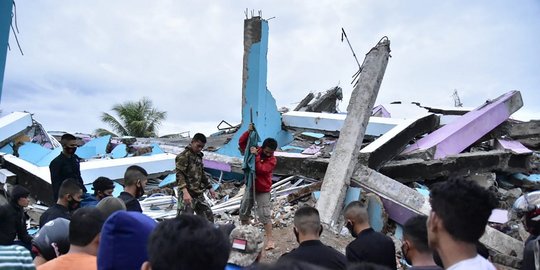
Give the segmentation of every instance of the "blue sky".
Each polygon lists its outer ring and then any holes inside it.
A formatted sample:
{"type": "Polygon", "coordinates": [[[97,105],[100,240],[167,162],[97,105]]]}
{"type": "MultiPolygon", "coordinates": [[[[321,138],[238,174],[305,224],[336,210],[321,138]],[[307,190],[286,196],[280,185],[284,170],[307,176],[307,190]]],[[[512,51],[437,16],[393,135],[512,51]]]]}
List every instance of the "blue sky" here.
{"type": "Polygon", "coordinates": [[[457,88],[464,106],[475,107],[510,90],[521,90],[525,105],[515,116],[540,119],[540,50],[540,0],[511,1],[325,1],[184,1],[164,0],[156,1],[128,0],[105,1],[45,0],[24,1],[16,0],[20,42],[25,55],[19,53],[12,35],[10,42],[12,50],[8,52],[1,108],[4,114],[13,111],[28,111],[49,130],[90,132],[99,127],[107,127],[98,120],[102,112],[109,111],[114,104],[147,96],[159,108],[168,112],[168,117],[161,127],[160,134],[186,131],[211,133],[222,119],[234,124],[240,122],[244,9],[262,10],[263,18],[276,17],[269,21],[268,88],[276,99],[278,106],[294,107],[308,92],[325,90],[338,84],[343,88],[345,99],[339,108],[345,111],[352,89],[350,79],[357,66],[346,43],[340,41],[341,26],[345,29],[361,62],[365,53],[384,35],[390,37],[392,53],[376,104],[397,101],[414,101],[433,106],[453,106],[452,91],[457,88]]]}

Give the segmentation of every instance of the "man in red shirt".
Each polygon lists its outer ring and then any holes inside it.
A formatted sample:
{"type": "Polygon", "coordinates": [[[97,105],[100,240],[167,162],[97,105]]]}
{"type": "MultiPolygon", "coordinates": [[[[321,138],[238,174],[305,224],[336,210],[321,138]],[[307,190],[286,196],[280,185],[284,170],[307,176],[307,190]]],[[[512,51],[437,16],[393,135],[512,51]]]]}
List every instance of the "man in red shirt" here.
{"type": "MultiPolygon", "coordinates": [[[[272,138],[266,138],[261,147],[252,147],[249,149],[251,153],[255,155],[255,200],[257,204],[256,213],[261,223],[263,223],[267,241],[265,249],[267,250],[275,248],[272,236],[271,205],[271,200],[272,173],[277,163],[274,153],[277,147],[277,141],[272,138]]],[[[251,123],[248,129],[239,139],[239,147],[242,154],[246,149],[250,131],[255,130],[251,123]]],[[[249,214],[253,205],[253,200],[249,200],[252,201],[247,210],[248,215],[240,215],[240,219],[244,225],[251,223],[249,214]]]]}

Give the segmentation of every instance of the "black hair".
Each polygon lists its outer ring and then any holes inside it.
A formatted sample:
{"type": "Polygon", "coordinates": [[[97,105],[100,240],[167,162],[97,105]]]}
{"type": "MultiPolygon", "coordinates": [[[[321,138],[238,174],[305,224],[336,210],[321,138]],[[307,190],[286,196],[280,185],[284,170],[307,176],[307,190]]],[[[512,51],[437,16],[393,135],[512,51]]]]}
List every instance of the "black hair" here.
{"type": "Polygon", "coordinates": [[[148,174],[146,170],[140,166],[136,165],[132,165],[126,169],[126,171],[124,175],[124,186],[131,186],[136,184],[139,179],[143,178],[147,178],[148,174]]]}
{"type": "Polygon", "coordinates": [[[206,136],[203,134],[201,133],[197,133],[193,136],[192,141],[198,141],[203,143],[206,144],[207,140],[206,136]]]}
{"type": "Polygon", "coordinates": [[[262,146],[263,149],[267,147],[275,151],[277,148],[277,141],[273,138],[268,138],[264,140],[262,146]]]}
{"type": "Polygon", "coordinates": [[[101,211],[94,207],[85,207],[77,210],[72,214],[69,226],[69,240],[70,244],[84,247],[91,243],[94,238],[100,233],[105,219],[101,211]]]}
{"type": "Polygon", "coordinates": [[[346,218],[358,223],[362,223],[369,222],[369,216],[367,212],[367,209],[363,203],[359,201],[354,201],[350,203],[345,207],[344,211],[344,215],[346,218]]]}
{"type": "Polygon", "coordinates": [[[403,237],[412,242],[416,250],[417,250],[421,253],[430,253],[431,251],[428,245],[427,228],[427,216],[418,215],[407,220],[403,226],[403,237]]]}
{"type": "Polygon", "coordinates": [[[111,179],[106,177],[101,176],[94,180],[93,185],[94,194],[95,196],[98,192],[99,191],[104,191],[110,189],[114,189],[114,183],[111,179]]]}
{"type": "Polygon", "coordinates": [[[317,234],[320,232],[321,228],[320,218],[318,210],[316,208],[309,206],[305,206],[300,208],[295,212],[294,219],[294,225],[299,232],[305,234],[317,234]]]}
{"type": "Polygon", "coordinates": [[[74,135],[67,133],[61,136],[61,143],[64,144],[69,141],[75,140],[77,139],[74,135]]]}
{"type": "Polygon", "coordinates": [[[476,243],[485,231],[485,227],[491,214],[493,209],[498,205],[498,201],[493,193],[481,187],[474,182],[461,179],[451,179],[434,184],[430,190],[430,200],[432,211],[441,219],[445,229],[454,239],[470,243],[476,243]]]}
{"type": "Polygon", "coordinates": [[[72,178],[68,178],[63,181],[59,189],[58,196],[60,198],[66,195],[72,194],[71,195],[78,193],[80,190],[82,193],[82,188],[77,180],[72,178]]]}
{"type": "Polygon", "coordinates": [[[185,214],[173,219],[166,220],[159,223],[149,238],[148,247],[148,253],[150,265],[153,270],[160,270],[175,269],[179,270],[188,269],[197,269],[220,270],[224,269],[227,262],[230,250],[230,245],[229,241],[222,232],[202,217],[193,215],[185,214]]]}

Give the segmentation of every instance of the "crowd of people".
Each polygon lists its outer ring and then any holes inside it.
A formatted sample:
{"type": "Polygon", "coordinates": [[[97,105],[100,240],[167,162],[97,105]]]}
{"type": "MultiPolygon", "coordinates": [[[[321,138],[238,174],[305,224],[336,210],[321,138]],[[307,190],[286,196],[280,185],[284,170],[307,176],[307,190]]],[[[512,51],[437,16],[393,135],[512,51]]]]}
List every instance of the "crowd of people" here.
{"type": "MultiPolygon", "coordinates": [[[[292,230],[298,244],[297,248],[282,255],[274,264],[260,263],[266,251],[277,247],[272,236],[271,203],[269,193],[272,172],[277,162],[273,154],[277,147],[276,140],[265,139],[261,147],[254,145],[252,139],[255,128],[251,125],[240,139],[239,148],[250,159],[255,170],[251,195],[245,195],[240,213],[241,225],[223,226],[215,225],[212,211],[202,195],[208,189],[211,196],[215,194],[203,170],[202,151],[206,143],[206,136],[197,133],[185,150],[176,157],[176,171],[179,194],[177,217],[158,222],[143,214],[139,200],[144,194],[149,175],[144,168],[134,165],[127,168],[123,180],[124,191],[117,197],[113,197],[114,182],[106,177],[97,178],[93,184],[93,194],[87,194],[80,175],[79,161],[73,149],[74,136],[67,134],[62,137],[63,155],[50,165],[53,194],[56,202],[43,213],[39,221],[40,231],[33,237],[27,233],[24,209],[29,203],[30,190],[18,185],[12,189],[9,203],[0,207],[0,269],[143,269],[147,270],[178,269],[398,269],[396,246],[391,238],[371,228],[367,207],[360,201],[351,202],[343,210],[343,222],[354,240],[347,245],[344,254],[320,240],[324,228],[317,209],[309,206],[300,207],[295,213],[292,230]],[[261,231],[250,214],[256,204],[255,215],[263,227],[261,231]]],[[[459,179],[450,179],[431,185],[430,196],[431,211],[428,216],[414,216],[404,223],[401,250],[402,264],[414,270],[449,269],[495,269],[479,241],[485,230],[489,217],[497,202],[494,194],[470,181],[459,179]]]]}

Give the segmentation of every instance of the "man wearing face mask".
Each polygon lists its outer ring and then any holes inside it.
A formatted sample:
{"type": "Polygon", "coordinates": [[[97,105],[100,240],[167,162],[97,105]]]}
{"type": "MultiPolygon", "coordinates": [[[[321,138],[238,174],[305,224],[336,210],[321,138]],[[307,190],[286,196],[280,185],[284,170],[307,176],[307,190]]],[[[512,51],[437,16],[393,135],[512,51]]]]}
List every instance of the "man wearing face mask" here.
{"type": "Polygon", "coordinates": [[[403,228],[403,244],[401,248],[403,256],[408,265],[412,265],[408,270],[442,270],[442,267],[437,266],[433,258],[433,251],[428,247],[427,228],[427,217],[419,215],[411,218],[404,223],[403,228]]]}
{"type": "Polygon", "coordinates": [[[60,186],[64,180],[69,178],[77,180],[80,187],[83,191],[83,194],[87,192],[82,179],[80,169],[80,158],[75,153],[78,146],[77,144],[76,137],[71,134],[67,133],[61,137],[62,153],[53,160],[52,160],[49,166],[53,191],[53,198],[55,202],[58,198],[60,186]]]}
{"type": "Polygon", "coordinates": [[[300,246],[288,253],[283,254],[278,261],[278,263],[289,260],[301,261],[324,267],[330,269],[346,269],[346,265],[347,261],[345,256],[333,248],[325,245],[320,240],[320,236],[322,232],[323,228],[321,224],[318,209],[307,206],[298,209],[295,213],[294,220],[294,226],[293,231],[300,246]]]}
{"type": "Polygon", "coordinates": [[[364,262],[369,262],[385,266],[391,269],[396,269],[395,245],[391,238],[379,232],[374,231],[370,226],[368,213],[366,208],[358,201],[353,201],[344,209],[344,214],[346,225],[352,236],[357,238],[346,247],[346,256],[349,263],[364,262]]]}
{"type": "Polygon", "coordinates": [[[48,208],[41,216],[39,222],[40,227],[44,226],[47,222],[53,220],[57,218],[64,218],[70,220],[71,218],[71,212],[77,209],[82,199],[82,190],[79,185],[78,181],[74,179],[66,179],[61,185],[59,191],[59,197],[56,204],[48,208]]]}
{"type": "Polygon", "coordinates": [[[145,169],[141,167],[136,165],[132,165],[126,169],[124,176],[124,191],[117,197],[122,200],[123,200],[126,206],[126,211],[134,211],[142,213],[142,209],[138,200],[138,199],[144,195],[144,190],[146,186],[148,173],[145,169]]]}
{"type": "Polygon", "coordinates": [[[97,205],[99,201],[106,197],[111,196],[115,186],[114,187],[114,183],[110,178],[100,176],[93,182],[93,186],[92,189],[94,190],[94,194],[86,197],[81,203],[81,207],[93,206],[97,205]]]}

